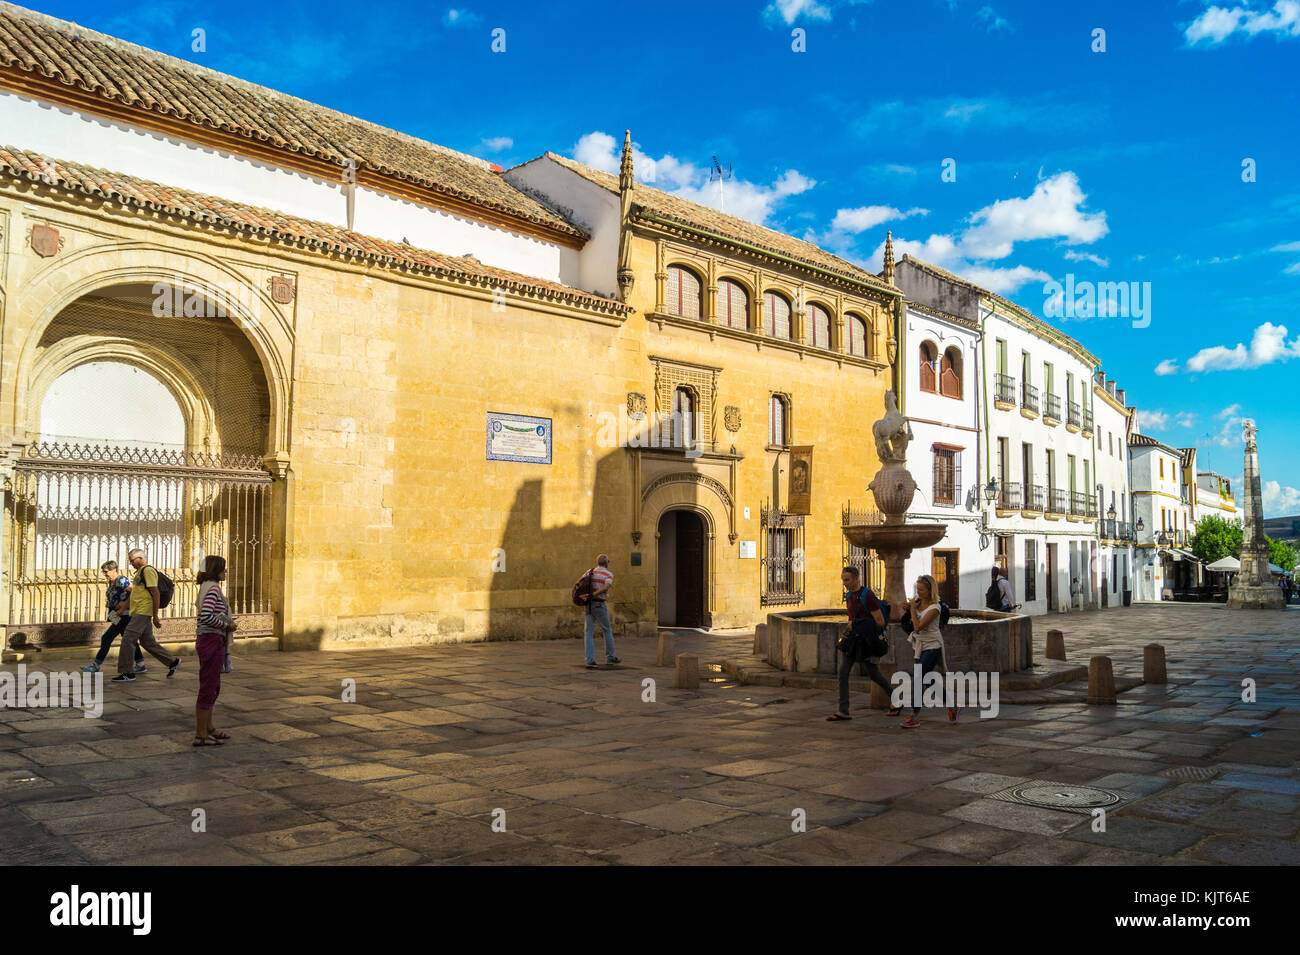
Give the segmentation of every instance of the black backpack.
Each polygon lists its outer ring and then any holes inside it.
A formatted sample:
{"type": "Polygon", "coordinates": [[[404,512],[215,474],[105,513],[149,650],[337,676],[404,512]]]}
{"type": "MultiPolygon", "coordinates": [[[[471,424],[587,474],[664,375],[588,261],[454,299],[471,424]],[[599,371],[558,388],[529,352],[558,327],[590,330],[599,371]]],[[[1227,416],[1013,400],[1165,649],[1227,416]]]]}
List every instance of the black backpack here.
{"type": "MultiPolygon", "coordinates": [[[[854,632],[861,642],[864,659],[869,656],[886,656],[890,649],[888,641],[884,638],[883,631],[875,622],[874,618],[868,610],[867,614],[854,621],[854,632]]],[[[887,602],[877,598],[879,609],[887,626],[890,618],[891,608],[887,602]]],[[[863,587],[860,591],[863,608],[868,609],[866,596],[870,588],[863,587]]]]}
{"type": "Polygon", "coordinates": [[[1002,598],[1000,589],[996,579],[986,591],[986,608],[1000,611],[1002,608],[1002,598]]]}
{"type": "MultiPolygon", "coordinates": [[[[950,615],[950,609],[948,604],[942,600],[938,603],[940,608],[939,615],[939,623],[940,629],[946,628],[950,615]]],[[[900,625],[906,635],[914,632],[915,628],[909,609],[904,614],[900,621],[900,625]]]]}
{"type": "Polygon", "coordinates": [[[587,607],[594,587],[593,573],[595,568],[592,568],[581,577],[573,586],[571,595],[573,603],[578,606],[587,607]]]}
{"type": "MultiPolygon", "coordinates": [[[[174,593],[174,582],[168,577],[155,567],[153,567],[157,576],[157,588],[159,592],[159,605],[155,608],[155,612],[165,608],[170,604],[174,593]]],[[[140,570],[140,585],[143,586],[144,580],[144,568],[140,570]]]]}

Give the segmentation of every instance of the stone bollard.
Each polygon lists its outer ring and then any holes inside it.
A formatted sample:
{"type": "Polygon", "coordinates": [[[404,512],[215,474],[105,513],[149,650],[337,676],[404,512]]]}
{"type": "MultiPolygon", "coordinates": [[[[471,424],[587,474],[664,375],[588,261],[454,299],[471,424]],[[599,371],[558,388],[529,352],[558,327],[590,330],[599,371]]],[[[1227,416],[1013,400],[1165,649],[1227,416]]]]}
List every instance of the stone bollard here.
{"type": "Polygon", "coordinates": [[[660,632],[659,637],[657,659],[657,665],[662,667],[671,665],[675,655],[675,642],[673,634],[669,633],[660,632]]]}
{"type": "Polygon", "coordinates": [[[1149,644],[1144,647],[1143,664],[1144,684],[1167,684],[1167,677],[1165,651],[1162,645],[1156,644],[1149,644]]]}
{"type": "Polygon", "coordinates": [[[753,648],[753,655],[766,656],[767,644],[767,624],[758,624],[755,628],[755,634],[753,648]]]}
{"type": "Polygon", "coordinates": [[[1066,660],[1063,634],[1061,630],[1052,629],[1047,631],[1045,655],[1047,659],[1066,660]]]}
{"type": "Polygon", "coordinates": [[[869,681],[870,703],[870,708],[883,710],[889,708],[890,704],[890,696],[886,691],[874,682],[869,681]]]}
{"type": "Polygon", "coordinates": [[[1113,705],[1117,703],[1117,696],[1111,659],[1107,656],[1097,655],[1090,658],[1087,703],[1113,705]]]}
{"type": "Polygon", "coordinates": [[[675,688],[697,689],[699,685],[698,657],[694,654],[683,653],[676,656],[676,665],[675,688]]]}

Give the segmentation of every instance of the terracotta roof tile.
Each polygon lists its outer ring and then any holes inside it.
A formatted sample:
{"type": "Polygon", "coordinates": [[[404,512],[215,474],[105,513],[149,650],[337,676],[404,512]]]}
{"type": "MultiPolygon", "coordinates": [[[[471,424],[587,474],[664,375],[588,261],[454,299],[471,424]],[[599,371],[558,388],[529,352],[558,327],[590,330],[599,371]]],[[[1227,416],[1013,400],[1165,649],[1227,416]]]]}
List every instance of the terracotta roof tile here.
{"type": "Polygon", "coordinates": [[[7,3],[0,3],[0,86],[5,74],[34,76],[72,87],[126,107],[175,119],[177,135],[183,138],[185,125],[209,128],[344,167],[348,159],[376,173],[583,239],[587,235],[552,208],[508,185],[486,161],[124,41],[7,3]]]}
{"type": "Polygon", "coordinates": [[[365,259],[381,266],[475,281],[613,313],[625,313],[629,309],[620,302],[566,286],[482,264],[473,258],[451,256],[350,231],[339,227],[180,188],[168,186],[120,173],[55,159],[14,147],[0,145],[0,177],[46,182],[56,188],[114,200],[128,206],[179,215],[192,220],[264,235],[317,252],[365,259]],[[46,179],[52,166],[52,182],[46,179]]]}
{"type": "MultiPolygon", "coordinates": [[[[704,230],[737,241],[753,245],[839,275],[849,280],[898,294],[898,290],[870,272],[830,253],[813,244],[637,182],[632,193],[633,206],[686,226],[704,230]]],[[[619,192],[619,177],[558,154],[548,151],[545,155],[586,179],[615,194],[619,192]]]]}

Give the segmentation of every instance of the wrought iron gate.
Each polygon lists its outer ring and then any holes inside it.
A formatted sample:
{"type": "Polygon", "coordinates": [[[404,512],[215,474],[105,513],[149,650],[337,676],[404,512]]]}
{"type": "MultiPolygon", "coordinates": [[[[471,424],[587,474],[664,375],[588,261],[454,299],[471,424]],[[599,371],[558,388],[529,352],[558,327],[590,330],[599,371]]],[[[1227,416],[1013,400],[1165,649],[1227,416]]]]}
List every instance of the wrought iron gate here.
{"type": "MultiPolygon", "coordinates": [[[[878,595],[884,595],[884,562],[871,550],[854,545],[842,536],[841,540],[843,565],[857,567],[860,575],[860,579],[878,595]]],[[[879,511],[872,509],[856,509],[849,503],[842,507],[841,526],[883,523],[883,516],[879,511]]]]}
{"type": "MultiPolygon", "coordinates": [[[[8,631],[23,630],[30,641],[47,644],[86,643],[104,622],[106,583],[99,567],[110,559],[129,575],[128,550],[144,548],[149,561],[175,581],[175,595],[161,616],[176,619],[193,618],[197,591],[196,573],[208,553],[225,556],[229,570],[225,590],[244,637],[270,634],[274,628],[270,583],[271,478],[256,456],[211,454],[121,447],[33,444],[15,461],[7,505],[5,582],[8,593],[8,631]]],[[[192,636],[193,628],[165,629],[160,637],[192,636]]]]}

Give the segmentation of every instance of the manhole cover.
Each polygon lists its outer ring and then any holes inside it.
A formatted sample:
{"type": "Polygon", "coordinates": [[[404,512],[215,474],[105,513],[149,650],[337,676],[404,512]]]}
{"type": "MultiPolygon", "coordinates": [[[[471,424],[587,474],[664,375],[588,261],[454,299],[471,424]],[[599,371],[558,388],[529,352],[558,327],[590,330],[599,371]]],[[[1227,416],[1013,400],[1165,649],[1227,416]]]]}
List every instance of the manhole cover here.
{"type": "Polygon", "coordinates": [[[1200,781],[1212,779],[1218,775],[1218,770],[1210,767],[1181,766],[1172,768],[1162,771],[1161,775],[1170,778],[1183,780],[1200,781]]]}
{"type": "Polygon", "coordinates": [[[1117,806],[1131,797],[1111,790],[1074,784],[1040,781],[1033,781],[1008,788],[991,794],[989,798],[1036,807],[1075,813],[1088,814],[1095,808],[1109,808],[1117,806]]]}

